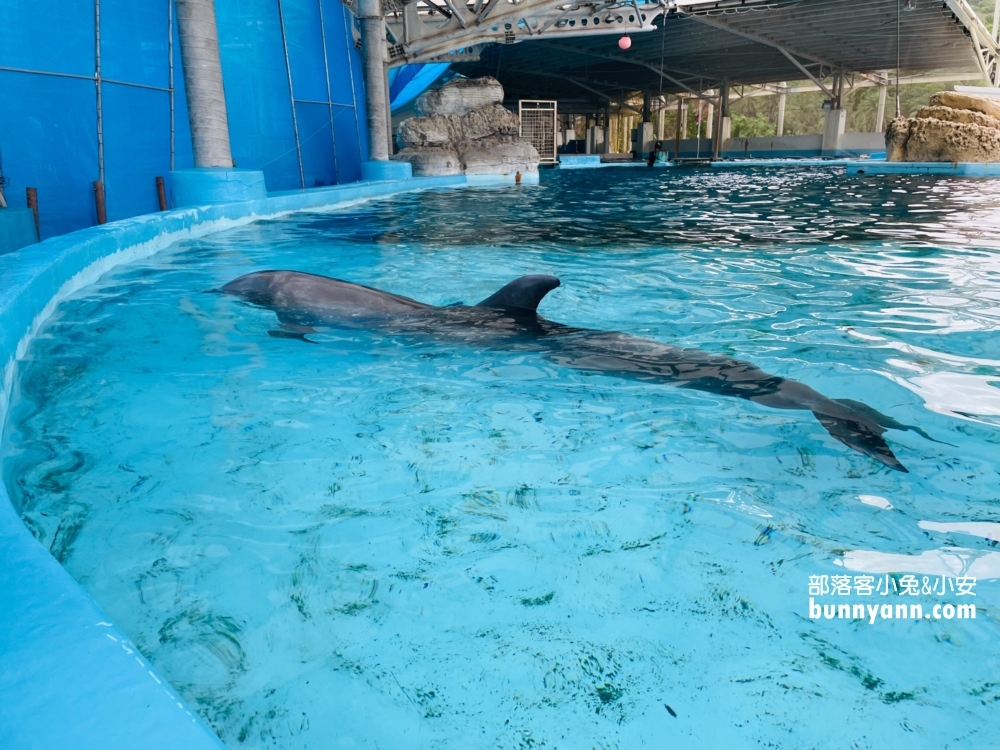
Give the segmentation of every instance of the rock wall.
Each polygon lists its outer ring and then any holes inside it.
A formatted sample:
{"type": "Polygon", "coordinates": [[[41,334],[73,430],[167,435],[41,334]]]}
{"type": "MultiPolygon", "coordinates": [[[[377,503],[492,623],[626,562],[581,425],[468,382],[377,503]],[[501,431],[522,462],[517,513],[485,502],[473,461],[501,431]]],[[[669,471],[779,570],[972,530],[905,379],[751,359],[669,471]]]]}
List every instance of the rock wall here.
{"type": "Polygon", "coordinates": [[[896,118],[889,123],[886,133],[887,161],[931,162],[1000,162],[1000,101],[956,92],[941,92],[931,96],[929,105],[919,110],[914,118],[896,118]]]}
{"type": "Polygon", "coordinates": [[[426,92],[417,99],[416,108],[419,116],[405,120],[398,127],[397,138],[402,150],[391,158],[411,163],[414,175],[502,174],[538,172],[539,154],[529,142],[519,138],[519,118],[502,106],[503,90],[498,81],[489,77],[476,79],[455,79],[441,87],[426,92]]]}

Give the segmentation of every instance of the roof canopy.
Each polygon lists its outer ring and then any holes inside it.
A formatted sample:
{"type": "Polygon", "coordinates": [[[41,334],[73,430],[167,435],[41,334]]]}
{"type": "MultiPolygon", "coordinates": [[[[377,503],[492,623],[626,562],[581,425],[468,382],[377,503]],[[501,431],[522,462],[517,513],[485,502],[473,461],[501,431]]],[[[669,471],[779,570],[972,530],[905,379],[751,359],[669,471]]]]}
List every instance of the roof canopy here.
{"type": "MultiPolygon", "coordinates": [[[[515,43],[483,45],[472,55],[456,56],[454,66],[463,76],[497,76],[511,100],[537,98],[577,102],[576,107],[596,111],[627,93],[639,91],[654,93],[700,92],[719,87],[724,80],[732,84],[762,84],[808,79],[827,89],[833,74],[876,76],[898,67],[905,72],[960,72],[996,80],[996,44],[964,0],[776,0],[772,2],[741,1],[722,2],[689,1],[658,7],[644,25],[648,30],[589,26],[590,33],[576,25],[574,34],[514,38],[515,43]],[[625,30],[631,31],[631,47],[623,52],[615,41],[625,30]]],[[[639,6],[621,5],[605,14],[638,13],[639,6]]],[[[556,9],[582,9],[595,7],[562,3],[556,9]]]]}

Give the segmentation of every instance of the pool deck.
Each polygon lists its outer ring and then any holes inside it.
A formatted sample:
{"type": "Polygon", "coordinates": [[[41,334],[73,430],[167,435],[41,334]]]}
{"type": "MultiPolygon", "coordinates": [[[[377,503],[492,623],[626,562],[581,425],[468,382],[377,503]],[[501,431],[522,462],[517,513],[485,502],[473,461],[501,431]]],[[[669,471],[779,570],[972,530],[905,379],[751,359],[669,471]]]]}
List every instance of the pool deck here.
{"type": "MultiPolygon", "coordinates": [[[[0,476],[0,748],[15,750],[139,750],[220,750],[220,740],[143,657],[86,592],[27,530],[10,500],[0,476]]],[[[274,194],[257,200],[190,207],[119,221],[57,237],[0,256],[0,362],[3,366],[3,387],[0,391],[0,429],[5,423],[18,360],[25,355],[29,341],[61,301],[115,266],[150,255],[174,242],[297,211],[320,209],[421,189],[469,186],[464,176],[361,183],[274,194]]]]}
{"type": "Polygon", "coordinates": [[[967,177],[1000,177],[1000,163],[904,162],[887,162],[883,159],[757,159],[755,160],[743,160],[721,161],[711,163],[711,167],[717,169],[807,167],[833,167],[844,168],[847,176],[935,175],[940,176],[967,177]]]}

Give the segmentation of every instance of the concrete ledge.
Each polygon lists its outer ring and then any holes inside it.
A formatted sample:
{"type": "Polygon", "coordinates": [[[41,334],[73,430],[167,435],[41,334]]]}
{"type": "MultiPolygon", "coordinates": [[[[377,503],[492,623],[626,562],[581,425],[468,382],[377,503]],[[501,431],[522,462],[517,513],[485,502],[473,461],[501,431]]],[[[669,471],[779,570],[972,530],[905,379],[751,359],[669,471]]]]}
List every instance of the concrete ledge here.
{"type": "Polygon", "coordinates": [[[1000,177],[1000,163],[968,163],[936,162],[876,162],[868,163],[854,161],[847,166],[847,175],[936,175],[966,177],[1000,177]]]}
{"type": "Polygon", "coordinates": [[[561,154],[557,157],[559,161],[558,168],[563,169],[592,168],[601,166],[601,158],[600,154],[561,154]]]}
{"type": "MultiPolygon", "coordinates": [[[[176,750],[220,750],[223,745],[103,613],[99,607],[24,527],[0,476],[0,747],[21,750],[176,750]]],[[[239,202],[218,203],[140,216],[60,236],[0,256],[0,366],[4,375],[0,396],[0,430],[5,422],[18,362],[40,325],[53,313],[57,304],[113,267],[152,254],[176,241],[296,211],[334,207],[343,203],[425,188],[465,186],[464,176],[343,185],[239,202]]]]}
{"type": "Polygon", "coordinates": [[[361,166],[362,180],[370,182],[376,181],[399,180],[409,179],[413,176],[411,163],[404,161],[393,161],[370,161],[362,162],[361,166]]]}
{"type": "Polygon", "coordinates": [[[33,211],[28,208],[11,208],[0,208],[0,255],[16,250],[39,241],[33,211]]]}
{"type": "Polygon", "coordinates": [[[256,200],[267,196],[263,172],[255,170],[218,168],[195,168],[169,172],[171,205],[176,208],[227,202],[256,200]]]}

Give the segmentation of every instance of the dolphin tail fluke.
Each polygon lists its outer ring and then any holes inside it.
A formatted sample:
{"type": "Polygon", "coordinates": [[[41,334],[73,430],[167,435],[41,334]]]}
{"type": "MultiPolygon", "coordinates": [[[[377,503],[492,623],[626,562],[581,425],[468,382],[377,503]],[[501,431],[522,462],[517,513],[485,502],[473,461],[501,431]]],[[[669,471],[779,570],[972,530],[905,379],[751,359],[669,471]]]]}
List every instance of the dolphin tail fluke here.
{"type": "Polygon", "coordinates": [[[853,415],[835,416],[814,411],[814,415],[832,437],[856,451],[868,456],[891,469],[905,473],[909,472],[896,457],[882,436],[886,429],[857,411],[853,415]]]}
{"type": "Polygon", "coordinates": [[[895,429],[903,431],[912,431],[930,441],[954,447],[958,446],[939,440],[932,437],[919,427],[901,423],[893,418],[888,416],[865,404],[851,399],[835,399],[835,401],[874,420],[879,425],[887,429],[895,429]]]}
{"type": "Polygon", "coordinates": [[[519,278],[509,283],[488,298],[479,303],[476,307],[499,308],[513,308],[535,312],[538,305],[548,292],[560,286],[560,280],[554,276],[542,275],[528,275],[519,278]]]}

